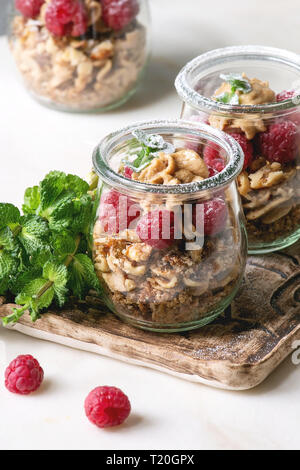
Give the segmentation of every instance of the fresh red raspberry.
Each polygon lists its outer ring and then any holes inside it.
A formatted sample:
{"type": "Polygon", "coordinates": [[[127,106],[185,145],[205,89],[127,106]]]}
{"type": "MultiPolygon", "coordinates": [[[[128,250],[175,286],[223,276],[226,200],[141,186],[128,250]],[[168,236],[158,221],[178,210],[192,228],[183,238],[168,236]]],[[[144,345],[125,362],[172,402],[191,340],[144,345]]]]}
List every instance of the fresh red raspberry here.
{"type": "Polygon", "coordinates": [[[205,146],[203,154],[204,160],[209,170],[209,176],[213,176],[218,173],[222,171],[225,168],[226,164],[224,160],[221,156],[219,152],[219,148],[216,144],[212,143],[209,144],[205,146]]]}
{"type": "Polygon", "coordinates": [[[118,387],[100,386],[91,391],[87,397],[84,404],[86,416],[92,423],[101,428],[116,426],[122,424],[130,414],[131,406],[128,398],[118,387]]]}
{"type": "Polygon", "coordinates": [[[251,142],[246,138],[245,134],[237,133],[230,133],[230,134],[240,145],[244,153],[244,164],[243,168],[245,169],[248,168],[251,163],[253,159],[253,147],[252,142],[251,142]]]}
{"type": "Polygon", "coordinates": [[[115,190],[110,190],[101,198],[99,219],[101,222],[104,231],[108,233],[117,233],[128,228],[131,223],[138,217],[140,216],[140,208],[133,200],[115,190]]]}
{"type": "Polygon", "coordinates": [[[296,94],[296,91],[294,90],[284,90],[276,95],[276,101],[279,102],[293,98],[296,94]]]}
{"type": "Polygon", "coordinates": [[[24,17],[29,18],[35,18],[39,15],[41,7],[45,0],[15,0],[15,6],[17,10],[21,12],[24,17]]]}
{"type": "Polygon", "coordinates": [[[204,234],[212,236],[216,235],[222,231],[225,225],[227,219],[228,213],[226,204],[223,198],[219,197],[203,203],[196,204],[193,206],[192,219],[193,225],[197,228],[197,224],[201,220],[201,216],[204,217],[204,234]]]}
{"type": "Polygon", "coordinates": [[[166,248],[171,245],[174,241],[174,212],[166,210],[154,210],[144,215],[139,222],[136,229],[138,235],[142,241],[153,247],[158,249],[162,249],[166,248]]]}
{"type": "Polygon", "coordinates": [[[81,0],[51,0],[47,8],[45,17],[47,29],[53,34],[59,37],[66,36],[70,36],[77,37],[85,34],[88,26],[88,17],[86,8],[81,0]]]}
{"type": "Polygon", "coordinates": [[[131,179],[132,178],[133,170],[130,168],[126,166],[125,166],[124,170],[124,174],[125,178],[131,179]]]}
{"type": "Polygon", "coordinates": [[[271,124],[267,131],[263,132],[258,135],[258,143],[260,152],[268,161],[273,162],[285,163],[293,160],[296,158],[298,151],[298,137],[297,126],[291,121],[279,121],[271,124]]]}
{"type": "Polygon", "coordinates": [[[12,361],[6,369],[5,374],[5,386],[10,392],[25,395],[29,394],[37,390],[43,381],[44,373],[37,360],[30,355],[20,355],[12,361]]]}
{"type": "Polygon", "coordinates": [[[107,26],[114,30],[120,30],[127,26],[137,15],[139,12],[139,5],[137,0],[101,0],[102,8],[102,17],[107,26]]]}

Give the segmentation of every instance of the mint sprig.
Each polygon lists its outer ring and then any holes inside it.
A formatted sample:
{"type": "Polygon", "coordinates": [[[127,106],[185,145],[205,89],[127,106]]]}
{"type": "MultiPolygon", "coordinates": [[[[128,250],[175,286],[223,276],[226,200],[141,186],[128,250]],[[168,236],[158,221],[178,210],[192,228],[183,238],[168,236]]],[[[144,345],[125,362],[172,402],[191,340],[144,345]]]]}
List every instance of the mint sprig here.
{"type": "Polygon", "coordinates": [[[128,158],[122,160],[123,164],[125,165],[137,173],[141,172],[145,168],[151,163],[153,159],[158,157],[159,153],[162,152],[169,154],[175,152],[175,148],[172,144],[165,141],[162,136],[155,134],[148,134],[140,129],[136,129],[131,133],[137,140],[141,145],[141,150],[135,155],[135,159],[132,161],[128,160],[128,158]]]}
{"type": "Polygon", "coordinates": [[[27,310],[33,321],[37,320],[44,309],[48,308],[54,303],[62,307],[71,294],[80,298],[86,295],[91,288],[102,294],[102,290],[95,272],[91,258],[90,241],[90,235],[95,219],[96,209],[99,199],[95,197],[95,187],[91,188],[86,182],[77,176],[55,171],[48,174],[39,185],[25,191],[23,210],[24,215],[12,204],[0,203],[0,294],[4,295],[8,293],[15,295],[15,302],[20,306],[12,310],[12,314],[2,319],[4,325],[18,321],[27,310]]]}
{"type": "Polygon", "coordinates": [[[222,103],[236,105],[240,104],[238,91],[246,94],[252,91],[252,87],[249,81],[240,74],[220,74],[220,78],[231,85],[231,91],[220,94],[215,97],[217,101],[222,103]]]}

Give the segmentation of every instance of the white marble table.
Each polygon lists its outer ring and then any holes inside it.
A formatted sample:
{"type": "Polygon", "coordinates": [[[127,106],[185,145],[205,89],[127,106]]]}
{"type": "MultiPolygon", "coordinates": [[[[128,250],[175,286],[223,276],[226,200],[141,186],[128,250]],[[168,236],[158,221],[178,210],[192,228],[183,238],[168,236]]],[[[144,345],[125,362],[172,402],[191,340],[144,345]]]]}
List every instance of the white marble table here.
{"type": "MultiPolygon", "coordinates": [[[[300,407],[299,392],[300,366],[293,365],[290,358],[263,384],[256,389],[246,392],[227,392],[185,382],[154,371],[129,365],[92,354],[33,339],[0,327],[0,448],[49,449],[254,449],[299,448],[299,421],[300,407]],[[129,396],[132,403],[133,413],[125,426],[111,431],[102,431],[91,425],[84,416],[83,401],[90,389],[101,384],[119,385],[129,396]],[[4,365],[20,353],[30,353],[36,356],[44,367],[46,379],[39,392],[31,396],[21,397],[10,394],[3,386],[4,365]]],[[[37,183],[47,171],[54,169],[72,172],[85,176],[91,165],[91,151],[100,138],[108,132],[125,124],[141,119],[179,116],[180,108],[173,86],[174,77],[181,66],[192,57],[206,50],[227,45],[252,43],[283,47],[300,52],[299,39],[299,18],[300,8],[298,0],[281,2],[272,0],[239,2],[227,0],[225,14],[223,1],[206,2],[198,0],[151,0],[154,32],[154,53],[147,77],[139,93],[121,109],[102,115],[74,115],[55,112],[42,107],[30,99],[15,78],[5,39],[0,39],[0,157],[1,161],[0,182],[0,200],[20,204],[26,187],[37,183]]]]}

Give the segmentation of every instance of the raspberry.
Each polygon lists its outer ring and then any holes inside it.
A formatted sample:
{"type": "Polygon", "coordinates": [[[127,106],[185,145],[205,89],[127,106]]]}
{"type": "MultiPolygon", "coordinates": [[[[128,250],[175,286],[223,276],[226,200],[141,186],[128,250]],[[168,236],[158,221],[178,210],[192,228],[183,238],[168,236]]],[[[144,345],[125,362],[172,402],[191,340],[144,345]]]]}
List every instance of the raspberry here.
{"type": "Polygon", "coordinates": [[[204,234],[213,236],[221,232],[225,225],[227,218],[228,213],[226,204],[223,198],[216,198],[201,204],[195,204],[193,207],[192,219],[193,225],[197,228],[197,219],[201,221],[201,212],[203,209],[204,225],[204,234]]]}
{"type": "Polygon", "coordinates": [[[296,94],[296,91],[294,90],[284,90],[276,95],[276,101],[279,102],[293,98],[296,94]]]}
{"type": "Polygon", "coordinates": [[[125,178],[131,179],[132,178],[133,170],[130,168],[126,166],[125,166],[124,170],[124,174],[125,178]]]}
{"type": "Polygon", "coordinates": [[[154,247],[158,249],[162,249],[166,248],[172,244],[174,240],[174,212],[170,212],[167,210],[155,210],[144,215],[139,222],[136,229],[137,233],[141,240],[154,247]]]}
{"type": "Polygon", "coordinates": [[[47,29],[53,34],[60,37],[65,36],[70,36],[77,37],[85,34],[88,26],[88,17],[86,9],[81,0],[51,0],[47,8],[45,17],[47,29]]]}
{"type": "Polygon", "coordinates": [[[252,161],[253,157],[253,147],[252,143],[248,140],[244,134],[236,133],[230,133],[231,136],[238,142],[242,149],[244,153],[244,164],[243,168],[245,169],[248,168],[252,161]]]}
{"type": "Polygon", "coordinates": [[[20,355],[12,361],[6,369],[5,374],[5,386],[10,392],[25,395],[29,394],[37,390],[43,381],[44,373],[37,360],[30,355],[20,355]]]}
{"type": "Polygon", "coordinates": [[[298,137],[297,126],[291,121],[279,121],[272,124],[268,129],[268,130],[258,135],[258,143],[261,154],[268,160],[272,162],[286,163],[295,159],[298,151],[298,137]]]}
{"type": "Polygon", "coordinates": [[[208,167],[209,171],[209,176],[213,176],[218,173],[222,171],[225,168],[226,164],[224,160],[221,156],[219,152],[219,148],[216,144],[212,143],[211,143],[207,145],[206,145],[204,149],[203,157],[205,162],[208,167]]]}
{"type": "Polygon", "coordinates": [[[107,26],[114,30],[121,30],[131,22],[137,15],[139,11],[139,5],[137,0],[101,0],[102,8],[102,17],[107,26]]]}
{"type": "Polygon", "coordinates": [[[128,397],[117,387],[102,386],[96,388],[90,392],[85,401],[84,407],[86,415],[92,423],[101,428],[116,426],[121,424],[126,420],[130,413],[131,407],[128,397]]]}
{"type": "Polygon", "coordinates": [[[140,212],[139,207],[133,200],[115,190],[111,190],[104,195],[101,201],[99,218],[102,224],[104,231],[108,233],[119,233],[120,229],[123,230],[127,229],[131,223],[138,217],[140,216],[140,212]]]}
{"type": "Polygon", "coordinates": [[[21,12],[24,17],[29,18],[35,18],[39,15],[41,7],[45,0],[15,0],[15,6],[17,10],[21,12]]]}

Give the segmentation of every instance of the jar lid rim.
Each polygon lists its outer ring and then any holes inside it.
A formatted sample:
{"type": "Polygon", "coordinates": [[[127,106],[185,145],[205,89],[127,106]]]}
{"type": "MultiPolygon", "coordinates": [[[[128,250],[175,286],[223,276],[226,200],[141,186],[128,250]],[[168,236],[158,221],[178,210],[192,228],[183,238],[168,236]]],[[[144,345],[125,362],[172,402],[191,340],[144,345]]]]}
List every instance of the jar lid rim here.
{"type": "Polygon", "coordinates": [[[137,122],[112,133],[103,138],[93,151],[93,162],[94,168],[101,180],[110,185],[121,192],[125,190],[134,194],[149,193],[160,195],[176,194],[179,195],[189,195],[219,188],[226,186],[236,178],[243,168],[244,158],[244,154],[239,144],[229,135],[224,132],[205,124],[178,119],[176,120],[157,120],[137,122]],[[220,146],[229,156],[229,161],[224,169],[220,172],[213,176],[198,182],[175,185],[164,185],[144,183],[126,178],[113,170],[109,164],[106,156],[120,141],[123,136],[123,141],[126,140],[126,136],[131,136],[132,131],[138,127],[149,133],[160,133],[173,131],[182,132],[182,134],[193,135],[203,139],[204,138],[220,146]]]}
{"type": "Polygon", "coordinates": [[[300,95],[283,101],[257,105],[235,105],[218,102],[201,94],[193,89],[188,82],[188,75],[195,71],[199,67],[205,68],[209,62],[216,60],[228,59],[230,57],[234,58],[243,55],[249,58],[259,59],[263,58],[269,61],[284,62],[288,65],[293,66],[299,70],[299,80],[300,78],[300,55],[283,49],[256,45],[249,45],[247,46],[233,46],[211,50],[194,58],[183,67],[175,79],[175,87],[178,94],[182,100],[197,109],[204,111],[209,110],[222,113],[254,114],[261,113],[269,113],[286,110],[300,105],[300,95]],[[297,101],[295,104],[295,97],[297,101]]]}

